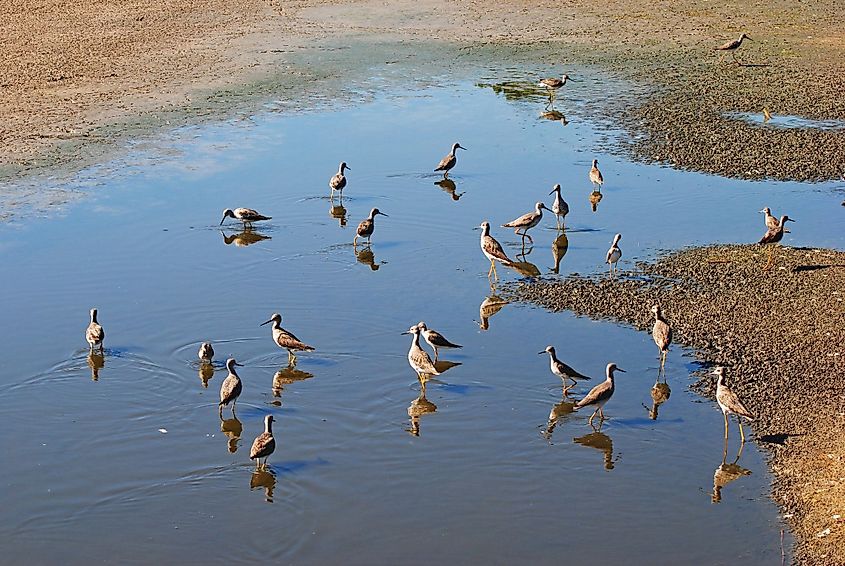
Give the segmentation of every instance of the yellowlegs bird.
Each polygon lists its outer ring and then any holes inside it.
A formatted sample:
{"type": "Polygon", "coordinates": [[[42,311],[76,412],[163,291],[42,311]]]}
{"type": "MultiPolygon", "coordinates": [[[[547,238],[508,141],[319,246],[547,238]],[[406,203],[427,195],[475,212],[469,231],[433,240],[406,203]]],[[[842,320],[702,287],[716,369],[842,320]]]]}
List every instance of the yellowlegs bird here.
{"type": "Polygon", "coordinates": [[[265,216],[252,209],[246,208],[235,208],[234,210],[230,209],[225,209],[223,212],[223,218],[220,224],[221,226],[227,217],[235,219],[243,223],[244,228],[251,226],[253,222],[273,219],[271,217],[265,216]]]}
{"type": "Polygon", "coordinates": [[[373,208],[370,213],[367,219],[363,220],[358,226],[356,235],[353,239],[353,245],[357,244],[357,239],[366,237],[368,244],[374,231],[374,220],[375,216],[380,215],[389,216],[384,213],[380,212],[378,208],[373,208]]]}
{"type": "Polygon", "coordinates": [[[255,438],[250,451],[250,460],[256,460],[257,466],[260,466],[261,458],[263,458],[266,466],[267,459],[275,451],[275,441],[272,430],[272,424],[275,418],[271,415],[266,415],[264,421],[264,432],[255,438]]]}
{"type": "Polygon", "coordinates": [[[443,335],[436,331],[428,328],[424,321],[418,323],[421,334],[425,341],[433,348],[435,355],[434,360],[437,361],[438,357],[438,348],[445,348],[449,349],[454,348],[462,348],[462,346],[448,341],[443,335]]]}
{"type": "Polygon", "coordinates": [[[672,337],[672,331],[670,326],[663,316],[661,309],[659,305],[653,305],[651,311],[655,316],[655,321],[652,332],[653,339],[660,352],[660,369],[664,369],[665,360],[672,337]]]}
{"type": "Polygon", "coordinates": [[[735,40],[729,41],[713,49],[716,50],[726,52],[730,52],[735,62],[739,65],[741,65],[740,61],[736,57],[735,52],[741,45],[744,39],[753,40],[747,34],[743,33],[735,40]]]}
{"type": "Polygon", "coordinates": [[[329,184],[331,191],[330,198],[334,193],[336,191],[340,192],[342,197],[342,192],[348,182],[344,174],[344,170],[352,170],[347,166],[346,162],[341,162],[337,173],[330,179],[329,184]]]}
{"type": "Polygon", "coordinates": [[[214,350],[210,342],[205,342],[201,344],[198,353],[198,358],[202,361],[206,362],[210,362],[213,358],[214,354],[214,350]]]}
{"type": "Polygon", "coordinates": [[[533,244],[533,239],[527,233],[528,230],[538,225],[542,218],[542,210],[549,210],[542,202],[537,202],[535,205],[535,211],[527,213],[515,219],[508,223],[502,225],[502,227],[513,228],[515,233],[522,236],[523,240],[527,237],[533,244]],[[523,232],[520,234],[520,229],[523,232]]]}
{"type": "Polygon", "coordinates": [[[441,160],[437,166],[434,171],[444,171],[444,178],[448,176],[449,171],[454,167],[457,161],[455,151],[456,153],[456,149],[460,149],[467,150],[457,142],[454,143],[450,152],[441,160]]]}
{"type": "Polygon", "coordinates": [[[291,333],[281,327],[282,316],[278,313],[274,313],[269,320],[264,322],[260,326],[272,323],[272,336],[273,340],[278,346],[287,350],[289,355],[289,363],[295,362],[296,358],[295,351],[314,351],[315,348],[304,343],[291,333]]]}
{"type": "MultiPolygon", "coordinates": [[[[777,226],[768,228],[767,231],[759,241],[759,244],[774,244],[778,243],[782,240],[785,230],[785,221],[796,221],[783,214],[780,219],[777,226]]],[[[769,270],[774,264],[774,247],[770,246],[769,258],[764,270],[769,270]]]]}
{"type": "Polygon", "coordinates": [[[407,332],[403,332],[402,335],[413,334],[412,343],[407,356],[409,364],[417,373],[419,379],[422,380],[427,376],[436,375],[440,375],[434,364],[429,356],[420,346],[419,341],[421,330],[418,325],[413,325],[407,332]]]}
{"type": "Polygon", "coordinates": [[[97,321],[98,311],[95,307],[90,310],[90,322],[86,330],[86,341],[88,342],[90,351],[99,348],[101,352],[104,351],[104,338],[105,334],[103,328],[97,321]]]}
{"type": "Polygon", "coordinates": [[[737,420],[741,435],[742,443],[746,442],[741,424],[740,417],[746,418],[750,421],[754,421],[751,414],[741,401],[735,392],[727,386],[725,379],[725,368],[720,366],[714,370],[713,374],[717,376],[716,400],[724,415],[725,429],[725,437],[727,440],[728,434],[728,413],[733,414],[737,416],[737,420]]]}
{"type": "Polygon", "coordinates": [[[551,372],[562,380],[564,389],[568,389],[567,384],[567,379],[572,380],[573,385],[577,384],[577,380],[590,380],[591,378],[580,373],[561,361],[556,356],[556,351],[554,347],[550,345],[545,348],[545,350],[538,353],[538,355],[542,355],[548,352],[550,359],[550,366],[551,372]]]}
{"type": "Polygon", "coordinates": [[[560,78],[553,77],[551,78],[545,78],[540,80],[539,84],[547,89],[549,94],[549,98],[552,99],[554,94],[556,94],[556,91],[563,87],[570,78],[566,73],[560,78]]]}
{"type": "Polygon", "coordinates": [[[602,422],[604,420],[603,407],[612,396],[615,390],[614,375],[615,371],[625,372],[625,370],[617,367],[615,363],[608,363],[606,370],[606,380],[592,388],[590,392],[580,401],[576,403],[575,410],[585,407],[595,407],[594,411],[590,417],[588,423],[592,426],[592,420],[598,413],[602,422]]]}
{"type": "Polygon", "coordinates": [[[222,419],[222,408],[232,402],[232,411],[233,417],[236,401],[242,391],[242,383],[235,369],[236,366],[242,367],[242,364],[238,364],[234,358],[229,358],[226,362],[226,367],[228,371],[228,375],[221,384],[219,410],[222,419]]]}
{"type": "Polygon", "coordinates": [[[769,207],[766,207],[759,211],[760,212],[765,214],[765,224],[768,230],[773,230],[778,228],[779,222],[777,218],[772,215],[769,207]]]}
{"type": "Polygon", "coordinates": [[[495,261],[498,261],[504,265],[511,265],[514,263],[505,253],[500,243],[490,235],[490,226],[489,222],[485,221],[480,224],[482,231],[480,242],[482,251],[491,264],[488,274],[488,278],[493,274],[497,280],[498,278],[495,267],[495,261]]]}
{"type": "Polygon", "coordinates": [[[614,266],[618,271],[618,262],[622,255],[622,250],[618,247],[618,243],[622,236],[617,233],[614,237],[613,242],[606,255],[606,263],[610,265],[610,270],[611,276],[614,272],[614,266]]]}
{"type": "Polygon", "coordinates": [[[569,205],[562,197],[560,184],[555,184],[552,190],[549,194],[554,194],[555,196],[552,205],[551,210],[556,216],[558,228],[565,227],[565,218],[569,211],[569,205]]]}
{"type": "Polygon", "coordinates": [[[603,177],[600,171],[597,166],[598,164],[598,159],[593,159],[591,168],[589,174],[589,179],[593,185],[597,185],[599,190],[603,184],[603,177]]]}

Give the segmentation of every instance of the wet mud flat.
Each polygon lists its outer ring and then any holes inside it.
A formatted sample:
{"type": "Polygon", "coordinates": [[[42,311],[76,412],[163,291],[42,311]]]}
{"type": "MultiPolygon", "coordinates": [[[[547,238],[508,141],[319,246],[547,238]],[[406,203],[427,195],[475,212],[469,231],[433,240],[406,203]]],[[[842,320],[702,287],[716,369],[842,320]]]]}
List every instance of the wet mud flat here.
{"type": "MultiPolygon", "coordinates": [[[[754,414],[754,440],[765,449],[775,478],[772,494],[795,533],[794,563],[801,564],[845,564],[845,388],[845,253],[827,249],[777,248],[774,267],[764,272],[769,250],[757,245],[718,245],[683,250],[669,254],[612,279],[607,274],[554,280],[525,281],[511,284],[503,292],[510,299],[535,304],[554,311],[570,311],[593,318],[622,321],[649,332],[653,323],[650,307],[659,302],[673,329],[675,342],[694,348],[702,362],[728,366],[729,381],[754,414]]],[[[715,395],[715,381],[703,373],[690,387],[713,399],[715,395]]]]}

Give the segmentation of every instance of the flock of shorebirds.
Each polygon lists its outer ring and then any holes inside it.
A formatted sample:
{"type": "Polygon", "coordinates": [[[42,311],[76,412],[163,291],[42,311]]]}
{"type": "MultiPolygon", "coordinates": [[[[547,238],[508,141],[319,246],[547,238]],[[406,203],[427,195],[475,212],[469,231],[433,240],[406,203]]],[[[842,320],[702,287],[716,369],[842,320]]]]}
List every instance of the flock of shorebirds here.
{"type": "MultiPolygon", "coordinates": [[[[414,369],[423,387],[428,379],[441,373],[436,366],[439,349],[463,347],[448,340],[440,333],[420,322],[401,334],[411,334],[412,340],[407,357],[409,365],[414,369]],[[420,344],[420,337],[433,349],[434,360],[420,344]]],[[[556,216],[558,230],[564,230],[569,206],[562,196],[560,184],[555,184],[550,194],[554,196],[550,207],[538,200],[533,210],[503,225],[525,240],[533,241],[528,231],[540,224],[545,209],[556,216]]],[[[613,397],[615,389],[615,372],[626,372],[613,362],[606,365],[606,379],[594,387],[574,406],[574,410],[586,408],[593,411],[588,420],[591,426],[596,415],[604,422],[603,406],[613,397]]],[[[728,414],[753,420],[752,415],[727,384],[724,367],[717,367],[713,373],[717,378],[716,400],[725,418],[725,440],[728,436],[728,414]]],[[[511,267],[516,263],[508,257],[502,246],[490,233],[490,222],[484,221],[478,226],[481,230],[480,245],[482,252],[490,262],[488,277],[498,279],[496,263],[511,267]]],[[[275,312],[263,325],[271,324],[273,343],[287,351],[289,364],[296,364],[296,352],[315,350],[281,326],[282,316],[275,312]]],[[[218,408],[221,419],[224,407],[231,407],[233,417],[237,401],[244,387],[236,369],[243,366],[230,357],[225,364],[228,374],[221,384],[218,408]]],[[[659,305],[654,305],[651,310],[655,318],[652,335],[660,356],[660,372],[664,368],[666,356],[672,339],[672,330],[659,305]]],[[[562,380],[565,395],[578,381],[590,379],[558,359],[555,348],[550,345],[538,354],[548,354],[551,372],[562,380]]],[[[268,414],[264,420],[264,431],[254,439],[249,457],[260,465],[276,450],[272,427],[274,417],[268,414]]],[[[761,244],[777,243],[783,238],[786,221],[794,221],[785,214],[778,220],[768,207],[760,211],[765,214],[766,234],[760,239],[761,244]]],[[[229,218],[240,221],[246,230],[256,223],[272,219],[250,208],[224,209],[221,225],[229,218]]],[[[86,339],[91,351],[104,352],[105,333],[98,320],[97,308],[90,310],[90,322],[86,330],[86,339]]],[[[375,230],[375,216],[388,216],[374,207],[367,218],[358,225],[352,245],[360,238],[366,238],[368,245],[375,230]]],[[[622,236],[616,233],[604,259],[612,277],[617,271],[622,252],[618,244],[622,236]]],[[[328,182],[332,197],[336,191],[341,194],[347,185],[346,171],[351,170],[345,162],[341,162],[337,172],[328,182]]],[[[457,163],[456,150],[465,148],[454,142],[450,151],[433,170],[443,173],[444,180],[457,163]]],[[[565,74],[560,78],[543,79],[540,83],[552,93],[564,86],[570,77],[565,74]]],[[[588,176],[591,183],[600,190],[605,180],[594,158],[588,176]]],[[[210,364],[214,356],[212,343],[203,342],[197,356],[202,363],[210,364]]],[[[717,48],[733,52],[739,47],[746,35],[742,34],[739,39],[717,48]]],[[[741,423],[738,419],[742,443],[745,439],[741,423]]],[[[771,267],[774,258],[770,255],[766,270],[771,267]]]]}

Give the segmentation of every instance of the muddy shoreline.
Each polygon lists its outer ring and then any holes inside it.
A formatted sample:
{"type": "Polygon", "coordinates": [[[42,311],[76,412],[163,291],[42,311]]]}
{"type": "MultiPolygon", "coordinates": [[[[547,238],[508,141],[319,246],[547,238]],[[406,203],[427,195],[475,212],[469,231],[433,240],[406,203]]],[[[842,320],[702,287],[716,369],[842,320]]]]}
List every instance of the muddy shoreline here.
{"type": "MultiPolygon", "coordinates": [[[[780,248],[774,269],[762,272],[768,252],[758,245],[721,245],[682,250],[638,266],[613,280],[607,275],[511,283],[504,293],[508,299],[538,305],[554,311],[566,310],[593,318],[622,322],[649,333],[653,322],[650,306],[660,302],[674,332],[674,342],[695,349],[701,362],[727,366],[733,386],[755,415],[754,438],[766,451],[775,478],[772,495],[795,533],[795,564],[845,564],[845,484],[841,472],[845,457],[845,397],[842,390],[845,364],[845,253],[833,250],[780,248]]],[[[715,382],[703,372],[691,387],[707,397],[715,398],[715,382]]]]}

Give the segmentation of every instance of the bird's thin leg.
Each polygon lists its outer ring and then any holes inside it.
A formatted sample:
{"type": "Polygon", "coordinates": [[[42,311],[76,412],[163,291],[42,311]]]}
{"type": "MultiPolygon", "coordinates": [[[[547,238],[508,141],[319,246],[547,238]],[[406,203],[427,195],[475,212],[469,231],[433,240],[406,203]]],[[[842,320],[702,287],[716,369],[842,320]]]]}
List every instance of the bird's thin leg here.
{"type": "Polygon", "coordinates": [[[491,261],[492,265],[492,270],[494,278],[494,281],[498,281],[499,278],[497,272],[495,261],[491,261]]]}
{"type": "Polygon", "coordinates": [[[740,417],[737,417],[737,420],[739,428],[741,435],[741,441],[744,445],[745,441],[745,438],[742,425],[741,426],[741,421],[740,417]]]}
{"type": "Polygon", "coordinates": [[[533,245],[533,238],[529,235],[527,233],[527,228],[524,234],[524,236],[528,238],[528,239],[533,245]]]}
{"type": "Polygon", "coordinates": [[[728,434],[728,421],[727,412],[724,412],[723,415],[724,415],[725,431],[725,439],[727,442],[728,434]]]}
{"type": "Polygon", "coordinates": [[[490,263],[490,268],[488,272],[488,279],[490,278],[494,270],[495,265],[493,260],[491,260],[490,263]]]}
{"type": "Polygon", "coordinates": [[[438,358],[438,350],[435,346],[434,348],[434,354],[435,352],[434,361],[436,362],[438,358]]]}
{"type": "Polygon", "coordinates": [[[357,243],[358,235],[356,235],[353,239],[353,247],[355,247],[357,243]]]}
{"type": "Polygon", "coordinates": [[[593,419],[596,415],[598,413],[598,409],[595,411],[594,411],[588,420],[588,423],[591,427],[593,419]]]}
{"type": "Polygon", "coordinates": [[[603,407],[600,407],[599,410],[600,422],[603,422],[605,419],[605,417],[603,413],[603,407]]]}
{"type": "Polygon", "coordinates": [[[448,170],[447,170],[445,171],[444,172],[444,179],[448,178],[448,170]]]}

